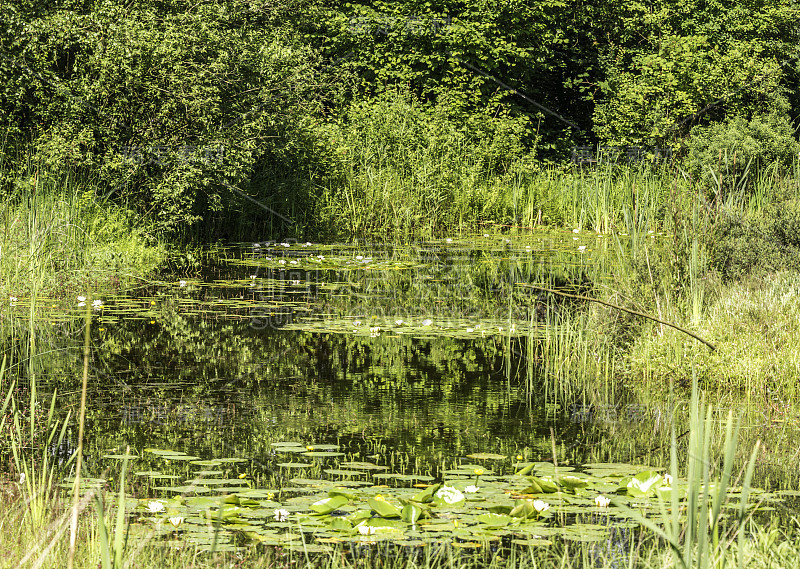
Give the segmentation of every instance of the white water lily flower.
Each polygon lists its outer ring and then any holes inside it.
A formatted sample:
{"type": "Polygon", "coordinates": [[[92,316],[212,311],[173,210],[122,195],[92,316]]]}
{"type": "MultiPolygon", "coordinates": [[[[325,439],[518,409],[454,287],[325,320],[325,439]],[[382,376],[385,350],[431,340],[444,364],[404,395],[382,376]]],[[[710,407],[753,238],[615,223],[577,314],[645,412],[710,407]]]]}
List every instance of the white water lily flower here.
{"type": "Polygon", "coordinates": [[[158,501],[150,501],[147,505],[149,512],[154,514],[162,511],[166,508],[163,503],[158,501]]]}
{"type": "Polygon", "coordinates": [[[474,332],[474,328],[468,328],[467,327],[466,332],[470,333],[474,332]]]}
{"type": "Polygon", "coordinates": [[[175,517],[170,517],[169,520],[170,524],[177,528],[183,523],[184,519],[183,517],[179,516],[173,516],[175,517]]]}
{"type": "Polygon", "coordinates": [[[97,299],[92,302],[92,306],[97,308],[103,306],[103,304],[102,300],[98,299],[97,299]]]}
{"type": "Polygon", "coordinates": [[[423,326],[429,326],[432,324],[432,320],[430,319],[424,319],[422,323],[423,326]]]}
{"type": "Polygon", "coordinates": [[[255,248],[260,248],[260,244],[258,243],[254,243],[253,246],[255,248]]]}
{"type": "Polygon", "coordinates": [[[86,297],[84,296],[78,296],[77,299],[80,302],[84,302],[86,301],[86,297]]]}
{"type": "Polygon", "coordinates": [[[549,509],[550,505],[547,503],[541,500],[536,500],[532,503],[534,508],[537,512],[541,513],[549,509]]]}
{"type": "Polygon", "coordinates": [[[489,236],[489,234],[483,234],[483,237],[488,238],[489,236]]]}
{"type": "Polygon", "coordinates": [[[20,475],[19,484],[23,484],[25,482],[26,478],[26,476],[24,472],[22,473],[20,473],[20,475]]]}
{"type": "Polygon", "coordinates": [[[452,243],[453,239],[452,241],[452,238],[448,238],[444,240],[448,243],[452,243]]]}
{"type": "Polygon", "coordinates": [[[290,514],[288,510],[284,509],[274,509],[274,520],[279,522],[283,522],[287,520],[290,514]]]}
{"type": "Polygon", "coordinates": [[[441,499],[448,504],[454,504],[465,500],[463,493],[457,489],[453,487],[443,486],[436,492],[436,496],[441,499]]]}
{"type": "Polygon", "coordinates": [[[601,508],[605,508],[609,506],[611,500],[607,497],[602,495],[598,495],[597,497],[596,495],[595,502],[596,506],[601,508]]]}
{"type": "Polygon", "coordinates": [[[399,320],[395,320],[395,324],[399,326],[403,324],[403,320],[401,319],[397,319],[399,320]]]}
{"type": "Polygon", "coordinates": [[[354,326],[360,326],[362,322],[359,320],[355,320],[353,323],[354,326]]]}
{"type": "Polygon", "coordinates": [[[296,265],[297,263],[297,261],[293,260],[292,261],[291,259],[290,264],[292,264],[296,265]]]}
{"type": "Polygon", "coordinates": [[[580,232],[580,229],[578,228],[572,230],[574,234],[575,232],[576,234],[580,232]]]}
{"type": "Polygon", "coordinates": [[[14,303],[18,301],[18,298],[14,296],[10,296],[9,298],[11,303],[14,303]]]}
{"type": "Polygon", "coordinates": [[[291,246],[290,245],[289,243],[281,243],[282,246],[287,248],[291,246]]]}
{"type": "Polygon", "coordinates": [[[663,478],[665,483],[670,486],[673,482],[673,478],[669,473],[665,473],[663,478]]]}
{"type": "MultiPolygon", "coordinates": [[[[187,283],[188,282],[184,280],[180,280],[179,283],[179,287],[182,287],[180,288],[186,287],[187,283]]],[[[253,278],[255,278],[254,276],[253,278]]]]}
{"type": "Polygon", "coordinates": [[[356,258],[358,260],[362,260],[363,258],[363,256],[359,255],[357,255],[356,258]]]}
{"type": "Polygon", "coordinates": [[[362,525],[358,525],[357,527],[360,534],[363,535],[371,535],[375,534],[376,530],[376,528],[371,526],[362,525]]]}
{"type": "Polygon", "coordinates": [[[286,260],[285,262],[282,258],[280,261],[278,261],[279,264],[284,265],[286,264],[286,260]]]}
{"type": "Polygon", "coordinates": [[[584,245],[580,246],[578,248],[579,251],[583,251],[588,247],[584,245]]]}
{"type": "Polygon", "coordinates": [[[464,492],[469,493],[475,493],[479,491],[479,487],[478,487],[474,485],[470,485],[466,487],[465,486],[464,492]]]}

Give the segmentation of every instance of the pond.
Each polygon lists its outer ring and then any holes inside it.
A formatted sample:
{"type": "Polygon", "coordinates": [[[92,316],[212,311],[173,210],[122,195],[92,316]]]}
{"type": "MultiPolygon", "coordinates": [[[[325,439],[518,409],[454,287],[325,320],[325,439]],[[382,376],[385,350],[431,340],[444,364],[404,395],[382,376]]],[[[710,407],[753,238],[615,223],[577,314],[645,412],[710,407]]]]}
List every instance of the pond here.
{"type": "MultiPolygon", "coordinates": [[[[5,329],[12,374],[23,382],[37,376],[39,394],[58,393],[58,411],[77,410],[86,321],[91,341],[84,472],[101,486],[119,478],[123,461],[130,486],[126,505],[139,531],[220,549],[239,547],[245,542],[324,549],[332,543],[390,541],[405,547],[442,542],[464,548],[478,548],[499,540],[538,546],[555,538],[610,543],[635,523],[626,506],[649,511],[683,482],[672,482],[658,453],[680,400],[647,401],[605,376],[590,381],[562,376],[555,369],[565,357],[562,334],[582,305],[544,289],[578,294],[608,279],[619,242],[590,233],[552,232],[525,236],[484,235],[409,245],[325,245],[288,241],[238,244],[224,249],[200,273],[144,283],[138,289],[68,303],[38,299],[34,319],[24,298],[17,300],[5,329]],[[34,337],[36,349],[30,366],[20,366],[34,337]]],[[[64,461],[75,449],[77,431],[71,428],[52,454],[64,461]]],[[[778,499],[761,491],[761,500],[778,499]]]]}

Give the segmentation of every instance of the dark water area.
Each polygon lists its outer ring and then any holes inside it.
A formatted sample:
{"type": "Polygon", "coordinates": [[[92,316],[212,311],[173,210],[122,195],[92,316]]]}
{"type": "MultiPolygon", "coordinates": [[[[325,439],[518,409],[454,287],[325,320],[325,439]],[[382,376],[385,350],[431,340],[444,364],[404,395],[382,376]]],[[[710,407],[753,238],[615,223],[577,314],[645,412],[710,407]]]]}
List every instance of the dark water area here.
{"type": "MultiPolygon", "coordinates": [[[[551,432],[567,438],[589,426],[563,405],[521,388],[524,346],[529,339],[520,333],[543,306],[536,295],[513,288],[515,282],[541,276],[545,256],[552,266],[553,251],[538,242],[538,253],[521,244],[515,253],[503,239],[493,248],[448,250],[444,247],[363,250],[356,246],[306,247],[302,244],[232,248],[198,275],[145,286],[126,294],[103,298],[103,306],[92,311],[87,434],[88,465],[111,449],[168,448],[203,457],[246,457],[268,469],[272,459],[271,442],[293,441],[311,444],[339,444],[356,458],[387,453],[411,462],[407,468],[436,475],[470,452],[498,452],[545,460],[552,455],[551,432]],[[320,257],[326,264],[308,268],[308,259],[320,257]],[[296,261],[307,266],[291,268],[296,261]]],[[[59,411],[77,410],[83,339],[83,308],[57,306],[38,326],[39,392],[59,392],[59,411]]],[[[568,255],[557,270],[562,285],[583,270],[568,255]]],[[[23,318],[19,318],[18,347],[27,343],[23,318]]]]}

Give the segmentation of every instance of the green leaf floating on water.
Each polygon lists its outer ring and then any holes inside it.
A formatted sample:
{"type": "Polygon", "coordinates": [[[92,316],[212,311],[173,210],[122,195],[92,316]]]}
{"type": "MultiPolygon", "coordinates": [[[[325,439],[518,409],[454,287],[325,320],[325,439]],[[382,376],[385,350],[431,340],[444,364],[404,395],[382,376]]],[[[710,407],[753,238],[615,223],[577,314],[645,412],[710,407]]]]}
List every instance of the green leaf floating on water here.
{"type": "Polygon", "coordinates": [[[510,511],[509,515],[512,517],[526,519],[531,517],[535,517],[537,513],[530,500],[524,500],[519,503],[510,511]]]}
{"type": "Polygon", "coordinates": [[[658,486],[655,491],[658,497],[668,503],[672,498],[673,487],[664,485],[662,486],[658,486]]]}
{"type": "Polygon", "coordinates": [[[383,518],[394,518],[401,517],[401,513],[400,510],[380,497],[373,498],[368,498],[367,502],[371,508],[383,518]]]}
{"type": "Polygon", "coordinates": [[[442,485],[441,483],[432,485],[418,493],[412,498],[413,501],[421,503],[428,503],[433,501],[433,496],[439,489],[442,485]]]}
{"type": "Polygon", "coordinates": [[[349,516],[348,516],[351,522],[355,525],[364,520],[372,518],[372,510],[358,510],[349,516]]]}
{"type": "Polygon", "coordinates": [[[584,488],[589,485],[589,480],[580,478],[575,476],[567,475],[559,478],[559,482],[570,492],[576,492],[579,488],[584,488]]]}
{"type": "Polygon", "coordinates": [[[401,516],[402,520],[408,523],[414,524],[422,515],[425,511],[423,507],[419,504],[411,502],[407,502],[404,506],[401,512],[401,516]]]}
{"type": "Polygon", "coordinates": [[[334,489],[329,491],[328,495],[331,497],[341,496],[349,500],[357,500],[358,496],[355,494],[338,489],[334,489]]]}
{"type": "Polygon", "coordinates": [[[548,478],[543,478],[532,476],[527,476],[528,479],[531,484],[521,492],[525,494],[556,493],[558,490],[558,486],[555,482],[548,478]]]}
{"type": "Polygon", "coordinates": [[[517,475],[522,476],[526,476],[530,474],[534,469],[537,465],[535,463],[531,463],[526,466],[517,472],[516,473],[517,475]]]}
{"type": "Polygon", "coordinates": [[[328,514],[350,502],[347,497],[342,495],[336,495],[318,501],[310,505],[310,508],[315,512],[323,515],[328,514]]]}
{"type": "Polygon", "coordinates": [[[328,528],[333,531],[341,531],[350,532],[353,530],[352,526],[348,520],[344,518],[336,517],[332,517],[328,522],[328,528]]]}
{"type": "Polygon", "coordinates": [[[493,513],[486,513],[476,516],[475,519],[479,522],[492,527],[503,527],[508,525],[514,520],[510,515],[493,513]]]}
{"type": "Polygon", "coordinates": [[[652,494],[660,486],[664,485],[664,481],[661,475],[654,471],[644,471],[629,479],[625,479],[621,482],[626,483],[621,489],[625,490],[630,497],[640,498],[652,494]]]}

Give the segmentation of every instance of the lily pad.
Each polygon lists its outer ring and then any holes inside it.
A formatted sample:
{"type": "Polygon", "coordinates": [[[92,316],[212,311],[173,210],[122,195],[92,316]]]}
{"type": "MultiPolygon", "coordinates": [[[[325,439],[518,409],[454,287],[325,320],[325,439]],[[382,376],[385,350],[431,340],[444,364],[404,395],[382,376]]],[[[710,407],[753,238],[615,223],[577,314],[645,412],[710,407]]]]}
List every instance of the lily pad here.
{"type": "Polygon", "coordinates": [[[502,455],[494,453],[475,453],[467,455],[467,458],[483,460],[500,460],[508,458],[506,455],[502,455]]]}

